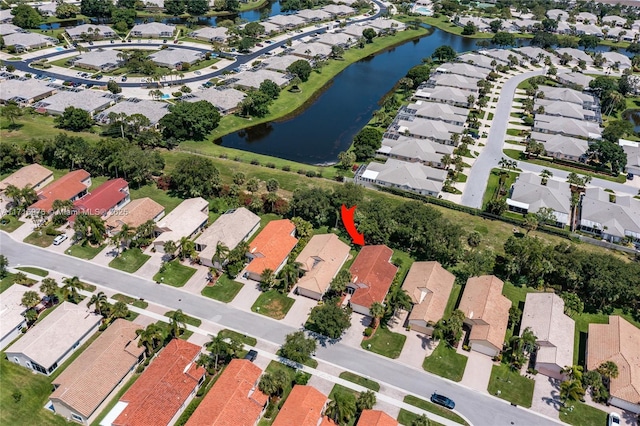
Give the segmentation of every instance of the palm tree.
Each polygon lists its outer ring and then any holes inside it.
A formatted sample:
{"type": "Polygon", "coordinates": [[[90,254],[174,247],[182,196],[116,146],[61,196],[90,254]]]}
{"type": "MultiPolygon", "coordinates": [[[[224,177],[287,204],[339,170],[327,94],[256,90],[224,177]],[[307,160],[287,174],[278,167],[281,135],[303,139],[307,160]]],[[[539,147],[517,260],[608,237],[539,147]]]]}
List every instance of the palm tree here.
{"type": "Polygon", "coordinates": [[[182,237],[180,241],[180,247],[179,256],[181,260],[188,258],[193,258],[196,253],[195,248],[195,244],[192,240],[187,237],[182,237]]]}
{"type": "Polygon", "coordinates": [[[21,299],[21,304],[27,308],[28,309],[34,308],[36,306],[40,303],[40,297],[36,291],[26,291],[23,295],[21,299]]]}
{"type": "Polygon", "coordinates": [[[261,274],[260,279],[260,284],[261,288],[268,290],[274,287],[276,283],[276,278],[274,273],[272,269],[267,268],[266,267],[261,274]]]}
{"type": "Polygon", "coordinates": [[[574,365],[572,366],[566,366],[562,369],[560,370],[561,374],[566,375],[569,380],[576,380],[581,382],[582,380],[583,371],[583,367],[579,365],[574,365]]]}
{"type": "Polygon", "coordinates": [[[585,394],[584,388],[579,380],[572,379],[562,382],[560,386],[560,398],[564,405],[568,400],[575,401],[581,401],[585,394]]]}
{"type": "Polygon", "coordinates": [[[11,199],[13,207],[19,208],[22,204],[22,190],[13,184],[8,184],[4,191],[6,197],[11,199]]]}
{"type": "Polygon", "coordinates": [[[411,426],[430,426],[430,422],[428,417],[427,416],[423,414],[422,416],[414,418],[413,422],[412,420],[411,426]]]}
{"type": "Polygon", "coordinates": [[[379,302],[375,302],[369,307],[369,312],[373,319],[371,326],[373,328],[377,327],[378,324],[380,319],[384,316],[386,310],[384,305],[379,302]]]}
{"type": "Polygon", "coordinates": [[[138,346],[145,346],[147,351],[147,355],[150,356],[154,351],[158,344],[163,341],[165,337],[163,328],[157,324],[153,323],[148,325],[145,329],[141,329],[136,331],[139,337],[139,341],[138,346]]]}
{"type": "Polygon", "coordinates": [[[122,226],[119,232],[114,235],[117,242],[117,247],[118,251],[123,246],[128,246],[130,242],[135,236],[135,228],[132,227],[125,223],[122,226]]]}
{"type": "Polygon", "coordinates": [[[168,255],[170,259],[174,259],[173,258],[177,249],[176,243],[170,240],[164,243],[164,252],[168,255]]]}
{"type": "Polygon", "coordinates": [[[59,289],[58,284],[55,279],[51,278],[44,278],[40,287],[40,291],[50,298],[52,303],[56,301],[57,297],[57,293],[59,289]]]}
{"type": "Polygon", "coordinates": [[[541,183],[542,185],[546,185],[550,177],[553,177],[553,173],[547,169],[545,169],[540,172],[540,177],[542,178],[541,183]]]}
{"type": "Polygon", "coordinates": [[[262,375],[258,385],[259,389],[264,393],[270,396],[273,402],[281,395],[284,389],[289,381],[287,374],[282,370],[278,370],[273,373],[268,372],[262,375]]]}
{"type": "Polygon", "coordinates": [[[99,293],[92,295],[87,305],[87,307],[92,307],[90,306],[95,305],[95,312],[101,315],[103,314],[105,305],[106,304],[108,303],[106,294],[104,292],[100,291],[99,293]]]}
{"type": "Polygon", "coordinates": [[[449,167],[453,162],[453,160],[450,154],[444,154],[442,158],[441,157],[441,162],[445,169],[448,169],[449,167]]]}
{"type": "Polygon", "coordinates": [[[229,255],[230,250],[223,242],[219,241],[216,246],[216,250],[214,255],[212,259],[213,264],[219,264],[221,269],[229,255]]]}
{"type": "Polygon", "coordinates": [[[407,292],[399,286],[395,286],[389,294],[387,299],[388,305],[392,310],[395,316],[398,309],[410,310],[413,304],[411,298],[407,292]]]}
{"type": "Polygon", "coordinates": [[[75,301],[79,298],[79,294],[78,290],[84,288],[83,284],[82,284],[77,276],[73,276],[75,277],[67,278],[63,279],[63,292],[65,300],[68,300],[74,303],[78,303],[75,301]]]}
{"type": "Polygon", "coordinates": [[[350,419],[354,417],[357,411],[355,396],[349,392],[335,392],[333,399],[328,405],[326,409],[325,414],[337,424],[343,424],[348,423],[350,419]]]}
{"type": "Polygon", "coordinates": [[[218,371],[218,363],[220,356],[226,356],[227,354],[228,346],[223,337],[219,334],[215,336],[211,336],[211,341],[207,345],[207,347],[213,356],[214,362],[214,371],[218,371]]]}
{"type": "Polygon", "coordinates": [[[113,305],[112,305],[109,313],[109,317],[112,319],[125,318],[129,315],[130,312],[128,307],[126,303],[119,301],[118,301],[113,305]]]}
{"type": "Polygon", "coordinates": [[[177,338],[181,335],[186,328],[186,316],[181,309],[169,313],[168,317],[170,320],[170,331],[172,337],[177,338]]]}
{"type": "Polygon", "coordinates": [[[376,403],[376,394],[372,391],[368,390],[359,394],[356,402],[356,406],[357,410],[361,412],[364,410],[369,410],[373,408],[376,403]]]}
{"type": "Polygon", "coordinates": [[[297,282],[301,274],[302,265],[300,262],[290,261],[283,268],[280,273],[282,278],[283,285],[283,293],[288,293],[291,289],[297,282]]]}
{"type": "Polygon", "coordinates": [[[605,378],[609,380],[612,378],[617,378],[619,374],[619,370],[617,364],[612,361],[606,361],[598,366],[597,371],[605,378]]]}

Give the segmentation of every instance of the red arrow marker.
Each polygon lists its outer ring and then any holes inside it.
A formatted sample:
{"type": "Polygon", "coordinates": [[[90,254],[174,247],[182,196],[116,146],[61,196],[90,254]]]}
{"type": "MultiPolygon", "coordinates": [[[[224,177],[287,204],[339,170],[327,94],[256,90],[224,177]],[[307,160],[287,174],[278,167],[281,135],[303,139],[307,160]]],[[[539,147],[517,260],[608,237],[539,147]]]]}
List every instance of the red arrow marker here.
{"type": "Polygon", "coordinates": [[[363,246],[365,245],[364,235],[358,232],[355,225],[354,219],[354,215],[356,206],[350,208],[346,208],[346,206],[342,204],[341,209],[341,217],[344,225],[348,233],[352,239],[355,244],[363,246]]]}

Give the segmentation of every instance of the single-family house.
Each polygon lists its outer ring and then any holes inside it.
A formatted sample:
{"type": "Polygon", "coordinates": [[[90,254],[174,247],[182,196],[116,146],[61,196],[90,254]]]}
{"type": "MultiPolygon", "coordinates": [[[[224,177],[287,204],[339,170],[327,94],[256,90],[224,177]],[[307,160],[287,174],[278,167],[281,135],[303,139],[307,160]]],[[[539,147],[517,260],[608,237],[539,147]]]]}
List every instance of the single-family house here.
{"type": "Polygon", "coordinates": [[[88,299],[78,305],[68,302],[63,302],[19,339],[5,350],[5,354],[8,360],[39,373],[49,375],[53,372],[87,340],[96,332],[102,321],[102,316],[93,313],[86,305],[88,299]]]}
{"type": "Polygon", "coordinates": [[[269,269],[276,275],[286,263],[289,255],[299,240],[295,237],[295,225],[288,219],[270,221],[250,244],[247,256],[250,262],[245,269],[244,277],[257,281],[261,281],[261,275],[265,269],[269,269]]]}
{"type": "Polygon", "coordinates": [[[257,388],[262,371],[259,367],[248,360],[240,359],[233,359],[221,374],[186,423],[186,426],[224,426],[239,425],[253,426],[257,424],[267,405],[269,397],[257,388]]]}
{"type": "Polygon", "coordinates": [[[621,17],[616,15],[608,15],[601,18],[601,21],[603,25],[607,25],[611,27],[623,27],[627,24],[627,19],[621,17]]]}
{"type": "Polygon", "coordinates": [[[31,290],[29,287],[18,284],[13,284],[0,294],[0,350],[2,350],[14,340],[22,334],[22,330],[27,324],[24,314],[27,309],[22,303],[22,298],[26,292],[31,290]]]}
{"type": "Polygon", "coordinates": [[[440,120],[453,125],[460,126],[464,126],[467,120],[469,113],[469,109],[453,106],[448,104],[432,102],[415,101],[417,102],[409,104],[405,107],[401,108],[398,114],[398,118],[404,118],[405,115],[434,120],[440,120]]]}
{"type": "Polygon", "coordinates": [[[265,69],[259,69],[255,71],[246,71],[238,74],[233,81],[229,80],[230,84],[236,87],[248,89],[258,89],[263,81],[270,80],[280,87],[282,87],[288,84],[292,77],[283,74],[279,72],[272,71],[265,69]]]}
{"type": "Polygon", "coordinates": [[[38,192],[38,201],[29,207],[29,210],[41,210],[48,214],[52,211],[53,202],[57,200],[64,200],[75,201],[85,195],[91,185],[91,177],[89,173],[82,169],[70,172],[46,186],[42,190],[38,192]]]}
{"type": "Polygon", "coordinates": [[[117,319],[93,342],[56,378],[51,382],[55,389],[50,398],[54,412],[67,419],[83,424],[90,424],[104,405],[116,391],[119,385],[132,374],[139,362],[143,359],[145,347],[137,345],[138,336],[136,332],[140,326],[124,319],[117,319]]]}
{"type": "Polygon", "coordinates": [[[344,33],[337,32],[335,33],[325,33],[315,38],[316,42],[324,44],[331,46],[339,46],[345,48],[347,48],[354,44],[357,40],[357,39],[349,35],[344,33]]]}
{"type": "Polygon", "coordinates": [[[155,231],[157,238],[152,242],[155,250],[160,253],[164,253],[164,246],[166,242],[172,241],[178,245],[182,237],[191,238],[206,226],[208,219],[209,204],[206,200],[200,197],[188,199],[183,201],[173,210],[156,223],[156,227],[155,231]]]}
{"type": "Polygon", "coordinates": [[[442,121],[423,118],[416,118],[412,120],[405,120],[401,119],[388,130],[401,135],[413,137],[419,139],[429,139],[442,144],[453,145],[458,144],[452,140],[452,134],[462,134],[464,130],[463,126],[459,126],[442,121]]]}
{"type": "Polygon", "coordinates": [[[385,163],[371,162],[366,167],[362,167],[354,178],[355,183],[364,186],[376,185],[389,188],[415,193],[421,195],[437,197],[441,191],[444,181],[447,177],[447,171],[427,166],[420,163],[403,161],[392,158],[388,158],[385,163]]]}
{"type": "Polygon", "coordinates": [[[442,159],[444,155],[453,156],[454,146],[442,144],[428,139],[418,139],[411,137],[400,135],[388,135],[388,137],[383,138],[381,146],[376,153],[378,157],[386,157],[408,162],[417,162],[427,166],[438,168],[445,168],[442,159]]]}
{"type": "Polygon", "coordinates": [[[485,50],[480,50],[479,53],[483,55],[487,56],[495,60],[503,65],[507,65],[511,64],[515,62],[515,65],[522,64],[525,60],[524,56],[523,56],[514,50],[496,49],[487,49],[485,50]]]}
{"type": "Polygon", "coordinates": [[[142,225],[149,220],[156,222],[164,216],[164,207],[150,198],[146,197],[133,200],[127,205],[127,209],[112,215],[106,220],[105,224],[108,235],[113,235],[117,234],[125,224],[129,227],[135,229],[142,225]]]}
{"type": "Polygon", "coordinates": [[[40,81],[35,79],[22,80],[14,79],[8,79],[0,82],[0,103],[5,104],[11,101],[23,106],[30,105],[33,103],[50,96],[56,92],[55,88],[51,87],[40,81]]]}
{"type": "Polygon", "coordinates": [[[560,9],[551,9],[546,12],[546,16],[550,19],[557,21],[565,21],[569,18],[569,14],[565,11],[560,9]]]}
{"type": "Polygon", "coordinates": [[[350,24],[352,25],[348,25],[344,28],[343,28],[341,32],[348,35],[354,37],[352,38],[358,39],[361,37],[363,32],[367,27],[360,24],[350,24]]]}
{"type": "Polygon", "coordinates": [[[424,100],[433,102],[444,103],[459,107],[468,108],[470,96],[476,97],[477,92],[467,90],[463,90],[455,87],[443,86],[437,86],[432,88],[424,87],[417,90],[414,94],[413,98],[419,100],[424,100]]]}
{"type": "Polygon", "coordinates": [[[535,116],[543,115],[561,117],[563,117],[578,120],[582,120],[594,122],[595,121],[599,121],[600,116],[594,111],[590,109],[584,109],[581,105],[573,103],[555,100],[549,100],[536,98],[534,106],[535,111],[542,111],[535,116]]]}
{"type": "Polygon", "coordinates": [[[604,35],[601,28],[594,24],[588,23],[590,24],[582,23],[575,23],[575,34],[579,36],[582,35],[593,35],[602,38],[604,35]]]}
{"type": "Polygon", "coordinates": [[[482,68],[493,70],[497,64],[497,60],[481,54],[475,53],[466,53],[457,57],[456,60],[460,62],[470,64],[482,68]]]}
{"type": "Polygon", "coordinates": [[[475,96],[477,96],[478,90],[478,83],[480,79],[464,76],[457,74],[433,74],[421,87],[435,88],[440,86],[457,88],[462,90],[471,92],[475,96]]]}
{"type": "Polygon", "coordinates": [[[543,144],[546,155],[556,158],[573,161],[581,161],[584,157],[589,145],[588,140],[557,134],[542,133],[536,132],[532,132],[530,136],[530,140],[534,140],[543,144]]]}
{"type": "Polygon", "coordinates": [[[569,136],[573,136],[586,139],[601,139],[602,135],[602,130],[597,122],[587,121],[563,117],[540,114],[536,114],[532,131],[537,132],[551,134],[559,134],[569,136]]]}
{"type": "Polygon", "coordinates": [[[180,99],[187,102],[196,102],[202,100],[206,100],[218,109],[222,115],[226,115],[231,114],[237,111],[241,102],[246,96],[245,92],[232,88],[218,88],[214,87],[185,95],[180,99]]]}
{"type": "Polygon", "coordinates": [[[226,42],[229,37],[228,29],[224,27],[204,27],[188,34],[189,37],[197,39],[208,42],[217,42],[222,43],[226,42]]]}
{"type": "Polygon", "coordinates": [[[629,195],[618,194],[614,196],[600,187],[588,187],[581,201],[580,216],[580,230],[595,234],[610,242],[618,242],[627,237],[636,242],[640,242],[640,200],[636,199],[629,195]]]}
{"type": "Polygon", "coordinates": [[[371,27],[376,30],[380,34],[388,33],[392,31],[398,31],[406,29],[407,25],[397,20],[386,18],[377,18],[366,22],[366,27],[371,27]]]}
{"type": "Polygon", "coordinates": [[[13,18],[12,11],[11,9],[1,9],[0,12],[0,23],[4,24],[9,23],[11,22],[13,18]]]}
{"type": "Polygon", "coordinates": [[[399,423],[392,417],[388,414],[383,411],[379,410],[364,410],[362,411],[358,420],[357,426],[399,426],[399,423]]]}
{"type": "Polygon", "coordinates": [[[295,45],[291,51],[291,54],[298,56],[305,59],[326,58],[331,54],[332,50],[331,46],[322,43],[314,42],[309,42],[307,43],[302,43],[295,45]]]}
{"type": "Polygon", "coordinates": [[[412,330],[431,336],[435,325],[443,316],[456,277],[444,268],[439,262],[433,261],[414,262],[411,267],[402,285],[402,289],[410,296],[413,306],[408,318],[408,323],[412,330]]]}
{"type": "Polygon", "coordinates": [[[331,281],[335,277],[349,257],[350,246],[341,241],[334,233],[314,235],[298,256],[295,261],[301,264],[301,269],[304,273],[303,277],[299,279],[295,291],[299,294],[317,300],[321,300],[325,293],[329,288],[331,281]]]}
{"type": "Polygon", "coordinates": [[[121,67],[124,62],[120,55],[122,53],[115,50],[105,49],[98,49],[87,52],[81,55],[72,62],[74,66],[87,69],[101,71],[109,71],[121,67]]]}
{"type": "Polygon", "coordinates": [[[569,224],[571,215],[571,190],[568,183],[563,180],[558,180],[551,178],[544,179],[534,173],[528,172],[521,173],[513,185],[512,185],[507,203],[511,211],[524,214],[531,213],[536,213],[543,208],[549,208],[553,210],[553,214],[555,218],[555,226],[563,227],[569,224]]]}
{"type": "Polygon", "coordinates": [[[6,35],[15,33],[23,31],[22,28],[19,27],[15,25],[7,23],[4,23],[0,29],[0,36],[6,36],[6,35]]]}
{"type": "Polygon", "coordinates": [[[92,116],[98,112],[109,107],[115,103],[115,99],[104,92],[92,90],[81,90],[79,91],[61,91],[34,104],[34,108],[39,112],[55,115],[62,115],[67,107],[73,107],[87,111],[92,116]]]}
{"type": "Polygon", "coordinates": [[[203,231],[195,241],[195,248],[198,252],[198,258],[203,265],[216,268],[221,269],[223,260],[215,259],[220,244],[229,250],[233,250],[238,244],[249,239],[260,227],[260,217],[243,207],[229,210],[223,214],[210,226],[203,231]]]}
{"type": "Polygon", "coordinates": [[[201,60],[204,56],[202,52],[194,50],[182,48],[167,48],[169,49],[164,49],[150,55],[148,58],[158,65],[172,69],[182,70],[183,64],[187,64],[191,65],[201,60]]]}
{"type": "Polygon", "coordinates": [[[482,79],[486,78],[491,72],[491,70],[473,65],[465,63],[457,62],[451,62],[442,64],[436,68],[435,72],[440,73],[458,74],[465,76],[471,76],[482,79]]]}
{"type": "Polygon", "coordinates": [[[297,12],[296,11],[296,15],[300,17],[309,22],[313,22],[324,21],[332,18],[330,13],[320,9],[313,10],[311,9],[305,9],[297,12]]]}
{"type": "Polygon", "coordinates": [[[640,329],[619,316],[610,316],[607,324],[589,324],[587,343],[586,364],[587,370],[596,370],[603,362],[612,361],[618,366],[618,376],[610,379],[609,391],[610,395],[609,404],[640,415],[640,352],[637,345],[640,340],[640,329]]]}
{"type": "Polygon", "coordinates": [[[624,70],[632,67],[632,63],[631,62],[631,58],[618,52],[613,52],[603,52],[602,55],[606,60],[606,67],[611,67],[615,69],[624,70]]]}
{"type": "Polygon", "coordinates": [[[180,339],[173,339],[160,352],[135,382],[122,396],[103,422],[115,426],[131,426],[170,425],[175,422],[195,395],[197,390],[204,380],[205,370],[196,364],[201,351],[201,347],[180,339]]]}
{"type": "Polygon", "coordinates": [[[41,190],[45,186],[53,180],[53,172],[50,170],[36,163],[34,163],[21,168],[0,181],[0,193],[5,191],[8,186],[11,185],[21,189],[29,187],[37,191],[41,190]]]}
{"type": "Polygon", "coordinates": [[[556,76],[556,78],[561,84],[569,86],[575,89],[579,87],[578,91],[589,87],[589,83],[595,78],[578,72],[571,72],[569,73],[561,73],[556,76]]]}
{"type": "Polygon", "coordinates": [[[512,305],[511,301],[502,294],[503,282],[492,274],[478,277],[472,277],[468,279],[458,308],[465,314],[465,324],[471,327],[469,342],[471,349],[492,357],[498,355],[502,349],[507,327],[510,309],[512,305]]]}
{"type": "Polygon", "coordinates": [[[598,18],[595,14],[588,12],[579,12],[575,17],[576,21],[578,22],[596,24],[598,23],[598,18]]]}
{"type": "Polygon", "coordinates": [[[288,73],[287,68],[293,63],[301,59],[300,57],[291,55],[277,55],[269,58],[263,61],[262,65],[265,69],[284,73],[288,73]]]}
{"type": "Polygon", "coordinates": [[[330,5],[325,6],[319,9],[330,14],[332,19],[344,16],[352,15],[356,13],[356,10],[350,6],[333,4],[328,4],[330,5]]]}
{"type": "Polygon", "coordinates": [[[525,57],[531,62],[539,63],[537,62],[543,62],[545,57],[551,58],[551,54],[545,50],[535,46],[523,46],[513,50],[519,53],[525,57]]]}
{"type": "Polygon", "coordinates": [[[294,14],[290,15],[276,15],[269,18],[266,21],[273,24],[278,26],[284,30],[288,30],[291,29],[296,28],[305,24],[306,20],[303,18],[294,14]]]}
{"type": "Polygon", "coordinates": [[[175,26],[162,23],[158,22],[152,22],[150,23],[138,24],[133,27],[130,33],[130,37],[145,38],[173,38],[176,28],[175,26]]]}
{"type": "Polygon", "coordinates": [[[72,227],[77,215],[81,213],[97,216],[104,219],[123,207],[131,201],[129,191],[128,182],[121,178],[117,178],[103,183],[94,190],[74,202],[74,213],[68,220],[72,227]]]}
{"type": "MultiPolygon", "coordinates": [[[[281,27],[272,23],[268,21],[261,21],[260,24],[264,29],[263,35],[267,36],[275,34],[284,31],[281,27]]],[[[243,24],[238,27],[238,28],[243,29],[246,25],[247,24],[243,24]]]]}
{"type": "Polygon", "coordinates": [[[553,293],[527,293],[520,329],[521,335],[528,327],[536,337],[536,346],[535,369],[547,376],[562,380],[564,375],[560,373],[562,369],[573,364],[575,321],[564,313],[564,302],[561,297],[553,293]]]}
{"type": "Polygon", "coordinates": [[[347,286],[347,291],[350,295],[349,303],[354,312],[364,315],[370,316],[369,309],[374,302],[383,303],[395,276],[398,268],[390,262],[393,251],[385,245],[365,245],[360,251],[350,268],[352,280],[347,286]]]}
{"type": "Polygon", "coordinates": [[[311,386],[303,385],[295,385],[277,415],[272,426],[315,426],[319,425],[322,418],[322,414],[327,404],[328,400],[326,396],[315,388],[311,386]]]}
{"type": "Polygon", "coordinates": [[[15,32],[7,35],[3,37],[5,46],[15,46],[17,53],[48,46],[53,46],[58,43],[58,40],[41,34],[28,32],[15,32]]]}
{"type": "Polygon", "coordinates": [[[71,40],[94,40],[117,37],[116,33],[113,29],[106,25],[87,24],[83,24],[75,27],[66,28],[66,32],[71,40]]]}
{"type": "Polygon", "coordinates": [[[140,114],[146,117],[149,121],[150,126],[156,126],[162,117],[169,114],[169,103],[151,100],[144,100],[136,98],[129,98],[119,102],[96,115],[96,121],[106,124],[111,122],[109,116],[111,113],[122,114],[129,116],[136,114],[140,114]]]}
{"type": "Polygon", "coordinates": [[[573,58],[572,60],[576,63],[580,61],[584,61],[588,66],[593,65],[593,58],[588,54],[585,51],[573,48],[558,48],[553,51],[559,58],[566,54],[573,58]]]}
{"type": "MultiPolygon", "coordinates": [[[[625,171],[633,176],[640,176],[640,143],[637,142],[620,139],[619,144],[623,149],[627,157],[627,162],[626,166],[625,171]]],[[[0,188],[1,191],[1,185],[0,188]]]]}
{"type": "Polygon", "coordinates": [[[487,20],[480,17],[474,16],[461,16],[453,23],[459,27],[463,27],[469,24],[473,24],[478,32],[486,32],[490,31],[490,25],[485,21],[487,20]]]}

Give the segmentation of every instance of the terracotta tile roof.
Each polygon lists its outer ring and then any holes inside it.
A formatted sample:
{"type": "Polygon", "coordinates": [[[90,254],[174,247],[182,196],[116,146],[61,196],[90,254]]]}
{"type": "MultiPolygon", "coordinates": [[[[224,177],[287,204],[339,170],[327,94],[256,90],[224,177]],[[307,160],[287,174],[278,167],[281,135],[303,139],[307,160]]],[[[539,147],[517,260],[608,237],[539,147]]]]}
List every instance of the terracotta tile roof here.
{"type": "Polygon", "coordinates": [[[455,280],[455,276],[444,268],[439,262],[431,261],[429,262],[414,262],[411,267],[406,277],[402,287],[410,296],[414,305],[409,316],[409,320],[423,320],[429,323],[434,323],[442,318],[455,280]]]}
{"type": "Polygon", "coordinates": [[[393,253],[391,249],[384,245],[378,245],[374,246],[364,246],[349,269],[353,278],[353,282],[357,287],[350,300],[352,303],[369,308],[374,302],[378,302],[382,303],[388,291],[397,272],[397,268],[389,262],[393,253]]]}
{"type": "Polygon", "coordinates": [[[317,426],[320,419],[327,400],[326,396],[313,387],[309,386],[295,385],[279,412],[272,426],[317,426]]]}
{"type": "Polygon", "coordinates": [[[249,264],[245,271],[260,274],[266,269],[276,270],[280,264],[284,261],[295,246],[298,240],[292,236],[295,230],[295,225],[288,219],[270,221],[251,243],[249,249],[250,253],[257,256],[249,264]]]}
{"type": "Polygon", "coordinates": [[[252,426],[256,424],[268,400],[268,396],[264,394],[256,387],[262,371],[259,367],[247,360],[236,359],[231,361],[214,384],[186,424],[186,426],[252,426]]]}
{"type": "Polygon", "coordinates": [[[512,304],[510,300],[502,295],[503,282],[492,274],[478,277],[472,277],[468,279],[458,308],[464,312],[466,318],[474,323],[469,338],[473,340],[485,340],[500,350],[503,346],[508,320],[509,310],[512,304]]]}
{"type": "Polygon", "coordinates": [[[82,182],[91,177],[90,174],[84,170],[80,169],[68,173],[59,179],[46,186],[38,194],[39,200],[30,207],[30,209],[37,209],[49,212],[52,210],[52,205],[55,200],[70,200],[87,189],[87,186],[82,182]]]}
{"type": "Polygon", "coordinates": [[[202,368],[195,365],[195,361],[200,351],[200,347],[179,339],[173,339],[167,345],[151,363],[144,372],[119,400],[128,404],[112,424],[114,426],[134,426],[167,425],[196,388],[199,381],[206,371],[202,368]]]}
{"type": "Polygon", "coordinates": [[[71,364],[53,382],[53,386],[58,386],[51,396],[51,400],[59,400],[84,416],[89,417],[127,374],[137,363],[138,358],[142,355],[145,347],[138,347],[136,331],[140,326],[123,319],[117,319],[71,364]]]}
{"type": "Polygon", "coordinates": [[[619,316],[609,316],[609,324],[589,324],[589,328],[587,344],[587,370],[594,370],[605,361],[613,361],[618,365],[619,374],[617,378],[611,379],[610,388],[611,396],[638,405],[640,401],[640,329],[619,316]]]}
{"type": "Polygon", "coordinates": [[[333,420],[326,416],[323,416],[322,421],[319,426],[335,426],[337,425],[333,420]]]}
{"type": "Polygon", "coordinates": [[[331,234],[314,235],[296,259],[296,262],[302,263],[305,274],[298,282],[298,287],[305,288],[318,293],[324,294],[328,288],[332,279],[337,274],[349,255],[350,247],[339,239],[337,235],[331,234]]]}
{"type": "Polygon", "coordinates": [[[384,412],[379,410],[363,410],[358,421],[357,426],[398,426],[399,424],[396,420],[384,412]]]}
{"type": "MultiPolygon", "coordinates": [[[[74,202],[75,209],[80,213],[85,213],[93,215],[103,216],[122,201],[128,196],[128,182],[123,179],[120,178],[107,181],[81,198],[74,202]]],[[[71,223],[75,222],[76,213],[67,220],[71,223]]]]}
{"type": "Polygon", "coordinates": [[[154,219],[164,211],[164,207],[150,198],[146,197],[144,198],[136,199],[127,204],[125,214],[119,214],[110,216],[107,220],[106,223],[107,228],[117,232],[121,228],[124,223],[131,227],[135,228],[150,220],[154,219]]]}
{"type": "Polygon", "coordinates": [[[31,164],[26,166],[25,166],[8,176],[0,182],[0,191],[5,190],[8,185],[13,185],[21,189],[28,186],[32,187],[54,175],[50,170],[38,164],[31,164]]]}

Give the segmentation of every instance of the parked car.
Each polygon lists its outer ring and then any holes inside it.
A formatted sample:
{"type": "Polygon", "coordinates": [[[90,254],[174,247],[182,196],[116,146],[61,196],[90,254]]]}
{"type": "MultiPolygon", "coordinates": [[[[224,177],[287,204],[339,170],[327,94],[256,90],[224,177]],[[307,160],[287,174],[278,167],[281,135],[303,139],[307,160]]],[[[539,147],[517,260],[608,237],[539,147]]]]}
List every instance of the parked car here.
{"type": "Polygon", "coordinates": [[[164,39],[163,42],[163,44],[167,44],[167,39],[164,39]]]}
{"type": "Polygon", "coordinates": [[[93,45],[94,44],[93,41],[89,41],[89,45],[93,45]]]}
{"type": "Polygon", "coordinates": [[[627,179],[629,180],[633,180],[634,176],[632,173],[628,173],[627,175],[627,179]]]}
{"type": "Polygon", "coordinates": [[[254,362],[257,357],[258,354],[257,351],[253,350],[249,350],[247,354],[245,355],[244,359],[254,362]]]}
{"type": "Polygon", "coordinates": [[[434,392],[431,396],[431,402],[453,410],[455,406],[455,405],[454,401],[447,397],[443,395],[438,394],[434,392]]]}
{"type": "Polygon", "coordinates": [[[122,82],[126,82],[127,81],[127,77],[126,76],[122,76],[121,80],[122,82]]]}
{"type": "Polygon", "coordinates": [[[265,46],[261,43],[257,43],[256,46],[259,47],[263,47],[265,46]]]}
{"type": "Polygon", "coordinates": [[[63,234],[56,236],[53,241],[53,245],[57,246],[61,244],[63,242],[68,239],[67,235],[63,234]]]}
{"type": "Polygon", "coordinates": [[[271,44],[274,42],[271,40],[265,40],[264,42],[267,44],[271,44]]]}
{"type": "Polygon", "coordinates": [[[620,416],[618,413],[612,412],[608,414],[608,426],[617,426],[621,424],[620,420],[620,416]]]}

